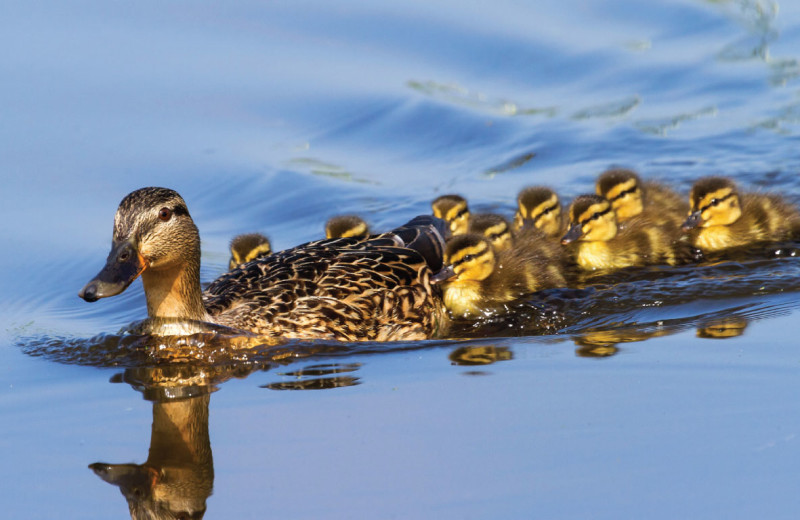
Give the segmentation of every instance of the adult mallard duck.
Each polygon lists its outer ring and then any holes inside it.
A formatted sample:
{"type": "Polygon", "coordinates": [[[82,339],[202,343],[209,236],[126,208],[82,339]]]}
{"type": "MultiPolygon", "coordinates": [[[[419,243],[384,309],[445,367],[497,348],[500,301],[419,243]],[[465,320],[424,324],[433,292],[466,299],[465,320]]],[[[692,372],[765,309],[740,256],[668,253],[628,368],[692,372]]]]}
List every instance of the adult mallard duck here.
{"type": "Polygon", "coordinates": [[[655,224],[677,226],[681,224],[688,209],[688,205],[678,193],[659,183],[652,181],[643,182],[637,173],[628,169],[619,168],[607,170],[600,175],[596,183],[596,193],[610,201],[616,215],[619,224],[638,216],[643,215],[655,224]]]}
{"type": "Polygon", "coordinates": [[[731,248],[748,246],[758,243],[772,242],[800,238],[800,214],[797,209],[776,195],[748,193],[740,193],[732,180],[724,177],[708,177],[699,180],[693,185],[690,195],[691,210],[688,217],[683,224],[683,230],[688,234],[692,244],[707,253],[717,252],[731,248]]]}
{"type": "Polygon", "coordinates": [[[452,237],[447,243],[444,255],[445,267],[434,276],[434,280],[442,284],[445,304],[448,310],[454,315],[461,318],[476,318],[493,313],[503,304],[540,290],[565,286],[566,282],[558,266],[537,250],[515,250],[496,251],[487,237],[473,233],[452,237]]]}
{"type": "Polygon", "coordinates": [[[448,194],[436,198],[431,204],[434,216],[445,220],[448,224],[452,235],[467,234],[470,220],[470,213],[466,199],[459,195],[453,194],[448,194]]]}
{"type": "Polygon", "coordinates": [[[239,266],[258,258],[272,254],[271,244],[268,238],[262,234],[258,233],[250,233],[238,235],[232,239],[230,245],[231,257],[229,261],[229,271],[239,266]]]}
{"type": "Polygon", "coordinates": [[[330,218],[326,223],[325,228],[326,238],[355,238],[366,239],[370,234],[370,230],[368,224],[360,217],[356,215],[340,215],[330,218]]]}
{"type": "Polygon", "coordinates": [[[302,245],[254,260],[218,278],[203,292],[200,285],[200,242],[198,230],[189,214],[186,203],[176,191],[163,188],[142,188],[123,198],[115,215],[112,248],[105,267],[78,294],[88,302],[122,293],[140,274],[143,282],[152,332],[158,334],[170,329],[159,325],[177,321],[209,322],[266,336],[309,339],[316,338],[356,341],[418,340],[434,336],[447,325],[440,289],[429,282],[434,271],[440,270],[444,243],[440,221],[429,216],[419,217],[401,228],[365,241],[346,239],[323,240],[302,245]]]}
{"type": "Polygon", "coordinates": [[[677,230],[657,225],[643,218],[639,217],[629,220],[627,225],[621,228],[617,224],[617,219],[611,203],[606,199],[597,195],[583,195],[574,200],[569,210],[570,224],[569,230],[562,239],[562,244],[566,245],[570,244],[571,253],[576,263],[581,269],[589,271],[600,270],[607,271],[626,267],[662,264],[674,265],[686,262],[693,258],[693,252],[687,242],[679,240],[677,230]]]}

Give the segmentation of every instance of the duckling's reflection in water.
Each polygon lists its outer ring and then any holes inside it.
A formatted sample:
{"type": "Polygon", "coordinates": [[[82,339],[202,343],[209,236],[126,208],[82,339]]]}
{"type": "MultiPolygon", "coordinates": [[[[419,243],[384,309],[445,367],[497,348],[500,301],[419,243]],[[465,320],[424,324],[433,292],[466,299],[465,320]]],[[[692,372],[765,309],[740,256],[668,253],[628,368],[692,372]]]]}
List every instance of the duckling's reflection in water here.
{"type": "Polygon", "coordinates": [[[144,464],[113,464],[98,462],[88,466],[103,480],[118,487],[128,503],[131,519],[202,519],[206,510],[206,501],[212,492],[214,473],[208,426],[210,392],[214,391],[214,385],[232,377],[241,377],[254,370],[238,367],[233,369],[180,367],[166,367],[131,369],[113,380],[126,382],[143,392],[145,398],[153,402],[153,419],[149,455],[144,464]]]}
{"type": "Polygon", "coordinates": [[[596,358],[613,356],[619,352],[618,344],[623,343],[643,341],[652,338],[666,335],[676,332],[663,329],[637,330],[638,329],[614,329],[612,330],[606,330],[592,331],[581,335],[574,338],[574,342],[578,347],[575,351],[576,355],[580,357],[594,357],[596,358]]]}
{"type": "Polygon", "coordinates": [[[476,366],[492,364],[499,361],[504,361],[513,359],[513,352],[507,347],[500,347],[493,345],[482,345],[478,346],[465,346],[457,348],[449,354],[449,358],[454,365],[470,366],[476,366]]]}
{"type": "Polygon", "coordinates": [[[697,332],[697,337],[713,339],[723,339],[741,336],[746,328],[748,323],[746,319],[740,316],[731,316],[733,317],[724,318],[706,323],[698,327],[697,332]]]}

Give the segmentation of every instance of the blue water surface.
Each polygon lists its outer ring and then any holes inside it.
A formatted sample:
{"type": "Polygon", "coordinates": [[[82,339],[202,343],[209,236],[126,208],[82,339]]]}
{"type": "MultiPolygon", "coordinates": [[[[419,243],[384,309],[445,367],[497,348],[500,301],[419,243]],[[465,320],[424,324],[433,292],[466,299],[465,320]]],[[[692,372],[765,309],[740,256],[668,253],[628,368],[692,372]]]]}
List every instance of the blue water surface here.
{"type": "MultiPolygon", "coordinates": [[[[596,174],[613,165],[629,166],[686,194],[695,178],[716,173],[731,176],[745,189],[773,190],[800,204],[800,4],[784,0],[596,0],[372,3],[347,0],[336,2],[31,2],[0,5],[0,180],[0,416],[0,451],[6,472],[0,495],[3,518],[125,518],[126,498],[86,467],[95,462],[144,464],[154,433],[154,399],[124,375],[132,367],[37,354],[30,347],[113,332],[146,314],[141,283],[115,298],[88,305],[75,294],[101,267],[108,253],[113,214],[124,194],[143,186],[167,186],[182,193],[201,232],[203,282],[214,279],[226,269],[228,240],[237,233],[264,230],[278,250],[320,237],[325,219],[338,213],[359,212],[377,229],[388,229],[429,210],[432,198],[455,190],[468,198],[474,210],[512,214],[517,190],[529,184],[549,184],[566,199],[591,190],[596,174]]],[[[269,366],[220,381],[208,399],[208,434],[213,455],[213,494],[207,497],[205,518],[796,518],[800,504],[795,488],[800,442],[800,350],[796,335],[800,266],[794,257],[712,271],[683,270],[649,292],[636,284],[599,293],[587,322],[557,334],[424,342],[362,353],[356,349],[269,366]],[[301,369],[345,367],[348,385],[319,391],[284,391],[310,379],[301,369]],[[698,329],[711,317],[733,323],[741,333],[723,340],[698,337],[698,329]],[[637,329],[586,351],[589,326],[637,329]],[[494,353],[484,364],[465,365],[457,353],[468,346],[494,353]],[[611,312],[620,297],[628,306],[611,312]]]]}

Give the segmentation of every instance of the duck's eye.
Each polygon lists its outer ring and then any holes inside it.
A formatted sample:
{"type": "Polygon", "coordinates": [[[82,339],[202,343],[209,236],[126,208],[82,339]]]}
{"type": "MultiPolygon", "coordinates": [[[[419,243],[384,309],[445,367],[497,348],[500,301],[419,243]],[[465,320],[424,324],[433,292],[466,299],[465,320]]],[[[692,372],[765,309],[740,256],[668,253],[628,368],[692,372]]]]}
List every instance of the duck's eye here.
{"type": "Polygon", "coordinates": [[[711,200],[710,203],[712,206],[716,206],[722,201],[719,199],[715,198],[711,200]]]}
{"type": "Polygon", "coordinates": [[[165,207],[159,210],[159,214],[158,215],[159,219],[163,221],[169,221],[172,215],[172,211],[169,208],[165,207]]]}

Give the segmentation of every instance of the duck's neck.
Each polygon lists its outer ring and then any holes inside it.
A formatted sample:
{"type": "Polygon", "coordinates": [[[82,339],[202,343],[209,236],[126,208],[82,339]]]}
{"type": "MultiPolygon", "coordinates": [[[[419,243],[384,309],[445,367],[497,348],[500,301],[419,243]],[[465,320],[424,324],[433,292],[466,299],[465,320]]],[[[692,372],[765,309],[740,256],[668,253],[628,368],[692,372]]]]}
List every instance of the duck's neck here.
{"type": "Polygon", "coordinates": [[[152,319],[168,318],[186,320],[209,321],[202,299],[199,271],[199,262],[189,262],[173,267],[156,270],[146,269],[142,274],[142,278],[147,301],[148,316],[152,319]]]}

